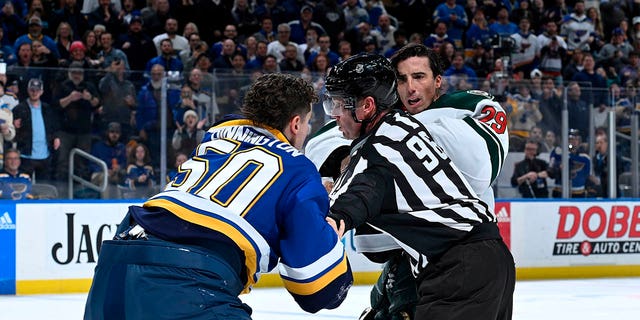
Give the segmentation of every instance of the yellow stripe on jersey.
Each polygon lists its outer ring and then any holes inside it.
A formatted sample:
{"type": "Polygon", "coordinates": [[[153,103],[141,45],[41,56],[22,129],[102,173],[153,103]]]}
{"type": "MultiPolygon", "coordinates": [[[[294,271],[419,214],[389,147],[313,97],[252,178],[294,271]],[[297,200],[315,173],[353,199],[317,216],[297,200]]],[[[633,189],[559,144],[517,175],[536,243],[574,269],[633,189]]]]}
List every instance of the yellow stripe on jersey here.
{"type": "Polygon", "coordinates": [[[316,293],[320,291],[329,285],[329,284],[340,276],[346,273],[348,269],[347,262],[347,257],[345,252],[340,262],[332,269],[326,273],[322,276],[315,280],[310,282],[297,282],[283,278],[284,285],[286,289],[290,292],[294,294],[301,295],[311,295],[316,293]]]}
{"type": "Polygon", "coordinates": [[[164,208],[180,218],[191,223],[222,233],[231,239],[244,252],[245,258],[245,266],[247,269],[247,282],[242,293],[248,293],[253,285],[257,282],[257,278],[254,279],[254,275],[258,272],[257,267],[257,253],[258,249],[253,246],[252,242],[248,239],[237,229],[233,226],[223,221],[190,210],[180,205],[165,199],[152,199],[145,202],[144,206],[157,207],[164,208]]]}
{"type": "Polygon", "coordinates": [[[267,130],[268,131],[279,140],[284,142],[289,143],[289,141],[280,130],[267,126],[263,124],[257,124],[250,120],[246,119],[239,119],[233,120],[223,122],[208,130],[213,132],[217,128],[227,127],[232,126],[250,126],[259,127],[267,130]]]}

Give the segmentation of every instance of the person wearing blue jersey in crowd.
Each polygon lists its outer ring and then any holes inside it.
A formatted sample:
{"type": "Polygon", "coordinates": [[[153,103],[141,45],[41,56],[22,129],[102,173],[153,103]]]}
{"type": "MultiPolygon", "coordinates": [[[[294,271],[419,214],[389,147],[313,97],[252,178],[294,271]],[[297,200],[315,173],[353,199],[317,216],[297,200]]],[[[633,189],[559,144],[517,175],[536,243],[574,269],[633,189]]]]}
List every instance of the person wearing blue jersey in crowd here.
{"type": "Polygon", "coordinates": [[[9,199],[13,200],[32,199],[34,198],[31,193],[32,185],[32,181],[29,174],[21,171],[19,169],[21,163],[20,158],[20,152],[16,149],[8,149],[4,155],[4,170],[0,174],[0,199],[9,199]]]}
{"type": "MultiPolygon", "coordinates": [[[[581,133],[578,129],[570,129],[569,134],[569,174],[571,191],[570,198],[582,198],[594,196],[592,189],[591,194],[587,188],[588,181],[592,171],[591,166],[591,158],[586,152],[584,147],[581,142],[582,138],[581,133]]],[[[554,187],[551,194],[553,198],[562,198],[562,155],[563,147],[557,146],[551,151],[548,170],[549,177],[554,179],[554,187]]]]}
{"type": "Polygon", "coordinates": [[[163,191],[147,200],[142,206],[132,206],[117,230],[114,239],[103,242],[91,289],[86,304],[85,319],[178,319],[251,319],[251,308],[239,299],[240,293],[248,293],[263,273],[269,272],[279,264],[279,272],[286,288],[303,310],[312,312],[339,307],[354,279],[343,246],[336,233],[344,232],[344,228],[333,227],[325,221],[329,208],[328,197],[315,166],[300,151],[308,134],[311,105],[316,99],[313,87],[302,79],[287,74],[266,74],[257,79],[247,93],[239,116],[226,118],[209,129],[189,160],[181,165],[175,178],[163,191]]]}

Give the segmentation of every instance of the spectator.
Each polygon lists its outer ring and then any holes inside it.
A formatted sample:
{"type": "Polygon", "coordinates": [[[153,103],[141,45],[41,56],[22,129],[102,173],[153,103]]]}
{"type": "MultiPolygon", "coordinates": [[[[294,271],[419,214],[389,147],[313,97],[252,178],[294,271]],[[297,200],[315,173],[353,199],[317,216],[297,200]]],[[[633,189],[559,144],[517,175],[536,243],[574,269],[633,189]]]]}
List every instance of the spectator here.
{"type": "Polygon", "coordinates": [[[248,60],[246,66],[247,69],[252,71],[261,69],[268,52],[268,43],[264,41],[259,41],[256,45],[256,50],[255,57],[248,60]]]}
{"type": "Polygon", "coordinates": [[[165,33],[157,35],[153,38],[153,42],[156,48],[157,55],[161,55],[163,51],[161,47],[161,41],[165,39],[170,39],[171,41],[173,52],[172,50],[172,55],[178,55],[183,50],[187,50],[189,47],[189,41],[183,36],[178,34],[178,21],[172,18],[168,18],[165,22],[165,28],[164,26],[165,33]]]}
{"type": "Polygon", "coordinates": [[[244,41],[244,47],[246,47],[247,51],[245,57],[247,61],[252,58],[255,57],[257,48],[257,42],[256,38],[252,36],[248,36],[244,41]]]}
{"type": "Polygon", "coordinates": [[[95,31],[89,30],[85,32],[82,40],[86,49],[86,56],[90,59],[97,61],[101,48],[98,42],[95,31]]]}
{"type": "Polygon", "coordinates": [[[180,59],[173,55],[173,50],[172,45],[170,39],[163,39],[160,44],[162,51],[161,55],[153,58],[147,62],[146,68],[146,72],[149,73],[154,65],[158,64],[162,66],[166,71],[170,71],[183,72],[183,65],[180,59]]]}
{"type": "Polygon", "coordinates": [[[574,5],[573,12],[570,14],[564,17],[561,26],[561,33],[567,40],[567,47],[570,52],[577,48],[581,49],[585,52],[590,50],[589,43],[589,38],[593,36],[594,28],[592,21],[585,15],[585,5],[583,0],[577,0],[574,5]]]}
{"type": "MultiPolygon", "coordinates": [[[[98,0],[98,6],[87,15],[87,19],[89,28],[93,28],[97,25],[101,25],[105,26],[106,31],[116,36],[117,37],[120,31],[120,26],[122,23],[122,19],[119,13],[122,8],[115,8],[115,6],[111,4],[111,0],[98,0]]],[[[120,4],[120,1],[115,1],[119,4],[120,4]]]]}
{"type": "MultiPolygon", "coordinates": [[[[32,52],[31,59],[32,61],[31,66],[38,68],[54,68],[58,66],[58,61],[50,50],[44,46],[40,40],[33,40],[31,43],[32,52]]],[[[47,76],[50,72],[43,72],[43,76],[47,76]]]]}
{"type": "Polygon", "coordinates": [[[5,164],[2,171],[0,174],[0,199],[20,200],[27,199],[32,199],[35,197],[31,194],[32,184],[31,178],[28,173],[27,173],[20,170],[21,161],[20,160],[20,152],[16,149],[8,149],[5,154],[5,164]]]}
{"type": "Polygon", "coordinates": [[[530,31],[530,22],[527,17],[523,17],[519,23],[519,29],[517,33],[511,35],[511,37],[514,41],[514,50],[511,54],[511,61],[514,73],[521,73],[521,78],[528,77],[530,73],[535,67],[537,65],[540,52],[540,47],[537,36],[530,31]]]}
{"type": "MultiPolygon", "coordinates": [[[[536,126],[538,122],[542,119],[542,115],[539,110],[538,101],[531,99],[525,99],[527,100],[516,101],[516,107],[509,114],[509,124],[510,146],[511,150],[520,151],[524,148],[523,142],[529,137],[529,133],[532,128],[536,126]]],[[[521,88],[526,86],[522,85],[521,88]]]]}
{"type": "Polygon", "coordinates": [[[624,32],[619,28],[615,28],[612,32],[610,42],[604,45],[596,55],[596,63],[606,68],[618,66],[623,63],[620,62],[628,59],[630,52],[634,51],[633,46],[627,42],[624,41],[624,32]]]}
{"type": "Polygon", "coordinates": [[[262,4],[258,4],[255,9],[254,13],[259,20],[263,22],[265,18],[270,18],[273,25],[277,25],[288,22],[295,18],[293,11],[288,11],[282,3],[282,2],[275,0],[265,0],[262,4]]]}
{"type": "Polygon", "coordinates": [[[640,16],[634,16],[632,20],[631,40],[630,42],[634,45],[634,49],[638,51],[638,44],[640,44],[640,16]]]}
{"type": "MultiPolygon", "coordinates": [[[[541,46],[540,55],[540,60],[539,69],[543,75],[555,78],[556,79],[562,79],[563,61],[565,61],[567,57],[566,45],[560,36],[552,36],[552,38],[545,44],[541,46]]],[[[553,22],[548,23],[555,25],[553,22]]],[[[537,39],[541,39],[542,35],[537,39]]]]}
{"type": "Polygon", "coordinates": [[[102,99],[102,105],[98,110],[99,122],[97,126],[100,132],[105,132],[107,129],[107,124],[114,122],[119,123],[121,127],[121,135],[122,139],[127,140],[134,134],[136,106],[136,89],[133,83],[125,78],[125,66],[123,61],[113,61],[107,70],[108,72],[99,82],[98,88],[102,99]]]}
{"type": "Polygon", "coordinates": [[[511,10],[510,15],[511,21],[517,22],[521,21],[521,19],[526,17],[529,21],[532,27],[532,32],[537,34],[536,28],[540,27],[540,22],[534,14],[533,10],[531,7],[530,0],[517,0],[514,5],[516,6],[511,10]]]}
{"type": "Polygon", "coordinates": [[[297,59],[298,55],[298,50],[296,46],[292,44],[288,44],[285,49],[284,58],[279,64],[280,69],[282,72],[286,72],[293,73],[302,71],[305,65],[303,61],[297,59]]]}
{"type": "Polygon", "coordinates": [[[491,52],[486,49],[484,44],[480,41],[476,41],[476,42],[473,46],[473,51],[472,55],[465,60],[464,64],[474,70],[475,70],[477,77],[483,79],[487,77],[489,71],[493,68],[494,62],[491,56],[491,52]]]}
{"type": "Polygon", "coordinates": [[[590,112],[589,107],[586,102],[582,97],[583,96],[581,87],[574,80],[567,85],[567,108],[569,115],[569,126],[575,129],[577,133],[582,134],[581,139],[587,140],[587,133],[589,129],[589,120],[590,112]]]}
{"type": "Polygon", "coordinates": [[[325,34],[326,35],[321,35],[318,39],[319,50],[316,52],[312,52],[309,56],[306,61],[307,67],[310,67],[315,58],[318,54],[323,53],[329,60],[330,67],[336,65],[340,60],[339,55],[331,50],[331,40],[330,36],[325,34]]]}
{"type": "MultiPolygon", "coordinates": [[[[84,14],[89,14],[100,7],[100,0],[84,0],[82,3],[82,8],[81,12],[84,14]]],[[[110,2],[114,9],[115,10],[119,12],[121,10],[121,6],[120,1],[116,0],[110,0],[110,2]]]]}
{"type": "MultiPolygon", "coordinates": [[[[183,64],[184,68],[182,69],[186,72],[190,72],[193,68],[193,63],[198,54],[198,51],[206,53],[206,51],[202,51],[202,43],[199,33],[191,33],[188,38],[189,45],[188,49],[181,50],[178,56],[183,64]]],[[[147,60],[148,62],[152,57],[147,60]]]]}
{"type": "Polygon", "coordinates": [[[7,44],[2,43],[4,38],[4,28],[1,23],[0,26],[0,60],[8,65],[15,63],[16,59],[15,51],[14,50],[12,46],[7,44]]]}
{"type": "MultiPolygon", "coordinates": [[[[563,67],[562,74],[563,80],[568,81],[573,78],[575,74],[583,69],[582,63],[582,59],[584,56],[582,49],[574,49],[572,55],[571,53],[570,58],[565,64],[563,61],[563,67]]],[[[569,52],[566,53],[569,54],[569,52]]]]}
{"type": "Polygon", "coordinates": [[[511,183],[512,187],[517,187],[523,198],[548,198],[549,195],[546,180],[548,176],[547,170],[548,166],[547,162],[538,158],[539,152],[539,143],[532,140],[528,140],[525,145],[524,150],[524,159],[521,161],[516,163],[513,174],[511,178],[511,183]]]}
{"type": "Polygon", "coordinates": [[[538,145],[538,153],[542,153],[542,144],[544,139],[543,137],[543,133],[541,127],[537,126],[533,126],[529,131],[528,140],[535,141],[538,145]]]}
{"type": "Polygon", "coordinates": [[[381,35],[380,44],[380,52],[384,53],[390,49],[395,46],[395,35],[396,27],[391,24],[391,18],[388,14],[384,13],[378,17],[378,23],[375,29],[381,35]]]}
{"type": "MultiPolygon", "coordinates": [[[[117,198],[117,186],[123,182],[127,162],[125,146],[121,141],[121,125],[116,122],[112,122],[107,125],[103,138],[99,141],[93,144],[91,150],[91,154],[105,162],[108,170],[107,175],[108,187],[102,195],[102,199],[110,199],[117,198]]],[[[91,177],[91,182],[96,185],[101,185],[104,178],[104,173],[97,164],[92,161],[90,165],[91,177]]]]}
{"type": "MultiPolygon", "coordinates": [[[[290,40],[290,27],[287,23],[283,23],[277,26],[278,33],[277,36],[277,40],[270,42],[267,49],[267,54],[275,57],[278,63],[284,58],[283,54],[286,49],[286,45],[290,43],[294,45],[298,48],[298,45],[290,40]]],[[[302,57],[302,52],[297,53],[302,57]]]]}
{"type": "Polygon", "coordinates": [[[60,55],[57,49],[56,43],[53,39],[46,35],[42,34],[43,28],[43,23],[40,17],[36,16],[32,16],[28,21],[28,33],[21,36],[17,38],[14,44],[14,49],[17,53],[20,47],[23,43],[27,43],[31,44],[34,39],[40,40],[45,47],[53,54],[56,60],[59,59],[60,55]]]}
{"type": "MultiPolygon", "coordinates": [[[[619,184],[616,187],[616,196],[614,197],[609,191],[609,179],[610,175],[609,166],[609,143],[606,134],[601,134],[596,136],[595,143],[595,155],[593,159],[594,184],[596,185],[597,195],[598,197],[607,198],[616,198],[621,196],[622,194],[619,184]]],[[[624,172],[624,165],[621,154],[616,152],[615,166],[616,172],[616,181],[618,181],[618,177],[624,172]]]]}
{"type": "Polygon", "coordinates": [[[396,52],[401,48],[408,44],[408,40],[406,31],[401,28],[394,31],[394,45],[383,53],[383,55],[387,58],[389,58],[396,52]]]}
{"type": "Polygon", "coordinates": [[[359,24],[363,22],[369,22],[369,16],[367,11],[359,6],[358,0],[346,0],[343,5],[344,6],[343,11],[346,25],[344,29],[348,32],[351,30],[356,29],[359,24]]]}
{"type": "Polygon", "coordinates": [[[238,31],[241,36],[239,40],[244,41],[245,36],[251,35],[259,30],[260,28],[257,17],[254,14],[254,10],[252,4],[250,4],[248,0],[235,0],[232,8],[231,9],[231,16],[233,17],[234,23],[237,27],[238,31]]]}
{"type": "MultiPolygon", "coordinates": [[[[143,19],[144,32],[150,36],[154,36],[163,33],[165,25],[167,19],[173,17],[171,12],[170,1],[168,0],[158,0],[150,2],[150,6],[141,9],[141,15],[143,19]]],[[[197,23],[199,26],[201,25],[197,23]]]]}
{"type": "Polygon", "coordinates": [[[594,27],[594,38],[603,39],[605,39],[605,35],[602,21],[600,13],[598,8],[594,6],[587,8],[586,12],[586,16],[590,19],[594,27]]]}
{"type": "Polygon", "coordinates": [[[74,39],[74,32],[69,23],[65,22],[61,22],[58,26],[56,33],[55,41],[57,45],[58,52],[60,53],[60,58],[57,63],[63,63],[63,61],[68,61],[70,57],[70,46],[74,39]]]}
{"type": "MultiPolygon", "coordinates": [[[[161,119],[160,108],[162,105],[161,94],[163,77],[165,76],[164,66],[157,64],[152,66],[148,83],[142,86],[138,93],[137,100],[136,125],[141,141],[148,145],[153,155],[159,155],[160,153],[160,134],[161,119]]],[[[167,88],[166,106],[172,106],[176,105],[180,98],[180,91],[172,87],[167,88]]],[[[167,130],[173,130],[175,125],[172,112],[167,112],[167,130]]],[[[155,156],[152,159],[154,167],[160,164],[160,156],[155,156]]],[[[168,135],[167,139],[172,138],[168,135]]]]}
{"type": "Polygon", "coordinates": [[[567,6],[565,1],[543,1],[543,4],[538,6],[539,7],[545,6],[542,12],[542,21],[552,21],[556,22],[556,24],[560,25],[563,23],[563,19],[569,14],[569,9],[567,6]]]}
{"type": "Polygon", "coordinates": [[[365,46],[371,44],[372,41],[376,49],[380,47],[382,36],[377,30],[372,29],[372,25],[368,21],[364,21],[357,25],[356,28],[345,31],[345,39],[351,42],[355,52],[365,52],[365,46]]]}
{"type": "MultiPolygon", "coordinates": [[[[571,129],[569,133],[569,158],[569,162],[570,193],[570,198],[584,198],[588,196],[586,186],[588,180],[591,173],[591,159],[584,151],[581,144],[582,139],[579,131],[575,129],[571,129]]],[[[550,158],[548,171],[549,177],[554,179],[554,187],[551,194],[553,198],[562,198],[562,147],[557,147],[550,153],[550,158]]]]}
{"type": "Polygon", "coordinates": [[[203,139],[205,132],[203,129],[204,121],[207,119],[200,120],[195,111],[191,110],[187,110],[184,114],[182,124],[176,123],[176,129],[173,134],[172,141],[172,147],[174,152],[177,153],[191,154],[194,149],[203,139]]]}
{"type": "MultiPolygon", "coordinates": [[[[184,27],[183,30],[182,36],[186,39],[188,40],[190,35],[194,33],[195,33],[199,34],[199,30],[197,25],[195,23],[191,22],[187,22],[184,27]]],[[[182,20],[178,19],[176,20],[180,21],[182,20]]]]}
{"type": "Polygon", "coordinates": [[[181,165],[188,160],[188,155],[183,153],[177,153],[175,156],[175,161],[174,168],[173,168],[167,172],[166,183],[170,183],[176,176],[177,175],[181,165]]]}
{"type": "Polygon", "coordinates": [[[290,40],[300,45],[306,43],[306,31],[311,28],[316,30],[317,34],[320,35],[326,34],[326,32],[322,25],[318,23],[312,21],[314,10],[310,5],[303,5],[300,10],[299,19],[288,22],[291,31],[290,40]]]}
{"type": "MultiPolygon", "coordinates": [[[[448,42],[445,42],[436,51],[440,57],[443,69],[443,70],[447,70],[450,66],[451,67],[454,56],[456,52],[455,48],[453,44],[448,42]]],[[[463,63],[464,61],[464,55],[463,57],[463,63]]]]}
{"type": "MultiPolygon", "coordinates": [[[[596,108],[602,108],[608,105],[607,100],[607,85],[605,77],[597,73],[595,69],[595,64],[594,57],[589,53],[584,53],[582,60],[582,65],[583,69],[575,74],[571,79],[571,80],[579,83],[586,95],[584,97],[588,103],[592,104],[596,108]]],[[[584,128],[575,128],[581,130],[584,128]]]]}
{"type": "MultiPolygon", "coordinates": [[[[143,19],[139,16],[133,16],[129,22],[128,31],[124,34],[120,35],[118,42],[118,46],[125,54],[131,70],[137,71],[141,71],[145,70],[147,62],[156,56],[155,47],[151,38],[147,34],[142,31],[143,25],[143,19]]],[[[135,80],[141,80],[138,76],[135,80]]]]}
{"type": "MultiPolygon", "coordinates": [[[[539,99],[539,108],[542,115],[542,121],[538,124],[546,131],[560,132],[561,128],[561,118],[562,120],[561,112],[563,103],[562,102],[562,98],[564,93],[562,89],[556,88],[553,78],[547,77],[543,77],[542,82],[542,95],[539,99]]],[[[548,152],[551,150],[547,150],[543,152],[548,152]]]]}
{"type": "Polygon", "coordinates": [[[154,182],[155,176],[153,168],[151,164],[151,157],[149,153],[149,149],[142,143],[138,143],[131,154],[129,155],[127,160],[126,177],[124,183],[125,187],[132,191],[135,191],[134,198],[141,198],[148,197],[150,193],[154,192],[155,180],[154,182]]]}
{"type": "Polygon", "coordinates": [[[269,43],[276,40],[277,33],[273,29],[273,20],[269,17],[265,17],[261,19],[260,26],[260,30],[254,33],[253,35],[258,42],[265,41],[263,42],[269,43]]]}
{"type": "Polygon", "coordinates": [[[305,43],[299,45],[299,49],[303,55],[304,61],[308,61],[307,60],[311,54],[319,51],[320,47],[318,43],[318,35],[316,30],[310,27],[306,32],[305,43]]]}
{"type": "MultiPolygon", "coordinates": [[[[210,127],[220,114],[216,101],[216,97],[211,81],[206,86],[203,79],[210,74],[204,74],[201,70],[196,68],[190,72],[187,83],[192,91],[193,98],[201,108],[197,112],[201,119],[206,119],[205,125],[210,127]]],[[[238,53],[233,56],[234,72],[238,67],[236,62],[239,57],[243,62],[245,57],[238,53]]],[[[236,88],[240,88],[240,85],[235,87],[236,88]]]]}
{"type": "Polygon", "coordinates": [[[203,107],[199,105],[199,102],[195,100],[193,96],[193,92],[191,88],[188,84],[184,84],[181,89],[180,100],[172,107],[173,119],[176,126],[184,125],[183,121],[185,112],[190,110],[196,112],[196,114],[204,109],[203,107]]]}
{"type": "Polygon", "coordinates": [[[629,53],[628,63],[621,67],[619,72],[620,79],[620,83],[624,85],[635,81],[639,79],[640,73],[640,52],[633,51],[629,53]]]}
{"type": "MultiPolygon", "coordinates": [[[[232,58],[233,54],[237,52],[236,50],[237,46],[233,39],[225,39],[223,42],[222,52],[214,59],[213,64],[214,68],[224,72],[228,70],[233,68],[232,62],[232,58]]],[[[296,49],[296,55],[297,53],[297,46],[296,49]]]]}
{"type": "Polygon", "coordinates": [[[135,0],[122,0],[122,8],[118,13],[121,23],[120,28],[118,34],[120,35],[128,31],[128,27],[134,17],[140,17],[140,11],[136,7],[135,0]]]}
{"type": "Polygon", "coordinates": [[[473,16],[472,23],[469,28],[466,32],[466,41],[465,48],[472,48],[473,45],[479,41],[483,44],[488,44],[491,40],[492,32],[489,28],[488,23],[483,10],[477,10],[473,16]]]}
{"type": "Polygon", "coordinates": [[[40,18],[42,23],[42,27],[45,32],[48,30],[54,30],[49,27],[49,15],[52,11],[50,7],[45,8],[43,0],[31,0],[29,4],[27,13],[21,17],[25,17],[28,22],[32,17],[36,16],[40,18]]]}
{"type": "MultiPolygon", "coordinates": [[[[11,109],[8,104],[3,104],[0,108],[0,167],[2,167],[3,163],[2,159],[3,151],[5,143],[8,143],[13,140],[16,134],[16,130],[13,121],[13,114],[11,109]]],[[[0,85],[1,90],[4,95],[4,85],[0,85]]]]}
{"type": "Polygon", "coordinates": [[[9,91],[5,90],[5,88],[6,74],[4,80],[0,80],[0,111],[6,110],[11,111],[18,105],[19,101],[15,95],[15,94],[9,91]]]}
{"type": "Polygon", "coordinates": [[[450,39],[447,33],[447,24],[443,21],[436,23],[435,32],[431,34],[424,41],[424,45],[428,47],[433,49],[437,49],[446,42],[454,44],[453,40],[450,39]]]}
{"type": "MultiPolygon", "coordinates": [[[[68,80],[63,82],[56,96],[55,101],[60,107],[61,127],[57,134],[60,138],[60,145],[56,167],[56,172],[58,175],[58,179],[66,179],[69,172],[69,153],[74,148],[78,148],[88,153],[91,151],[92,135],[94,128],[91,120],[100,105],[100,100],[98,91],[93,83],[85,80],[82,64],[78,62],[73,62],[69,67],[68,76],[68,80]]],[[[84,174],[82,165],[79,165],[79,174],[84,174]]]]}
{"type": "Polygon", "coordinates": [[[444,71],[444,76],[453,88],[457,86],[461,83],[460,82],[464,81],[470,84],[475,88],[477,81],[477,76],[475,72],[469,67],[464,64],[464,53],[460,52],[455,52],[451,65],[451,66],[444,71]]]}
{"type": "Polygon", "coordinates": [[[496,21],[489,25],[489,29],[491,30],[492,34],[496,34],[501,37],[507,37],[518,32],[518,26],[514,23],[509,20],[509,10],[503,7],[498,12],[496,21]]]}
{"type": "Polygon", "coordinates": [[[263,74],[274,73],[280,73],[279,65],[278,65],[276,57],[272,55],[268,55],[265,59],[264,63],[262,67],[262,72],[263,74]]]}
{"type": "Polygon", "coordinates": [[[22,160],[21,166],[22,170],[30,174],[35,173],[36,179],[45,181],[53,179],[52,173],[53,163],[52,164],[53,153],[60,148],[61,141],[56,135],[60,121],[57,112],[47,103],[39,100],[43,93],[43,85],[40,79],[29,79],[28,88],[28,98],[16,106],[13,110],[13,121],[16,131],[14,140],[21,155],[22,160]]]}
{"type": "Polygon", "coordinates": [[[532,98],[539,101],[543,94],[542,82],[542,78],[543,74],[540,70],[536,68],[531,71],[530,76],[530,91],[532,98]]]}
{"type": "MultiPolygon", "coordinates": [[[[12,1],[5,1],[0,12],[0,21],[4,21],[0,25],[3,30],[4,34],[1,45],[13,45],[16,39],[21,35],[22,35],[27,28],[24,18],[25,16],[20,11],[16,12],[15,7],[12,1]]],[[[20,1],[15,1],[17,5],[20,1]]],[[[25,12],[26,10],[26,3],[25,5],[25,12]]]]}
{"type": "Polygon", "coordinates": [[[338,48],[339,47],[338,51],[339,55],[339,61],[343,61],[349,58],[352,54],[352,50],[351,43],[347,41],[344,40],[340,41],[338,48]]]}
{"type": "Polygon", "coordinates": [[[559,34],[558,29],[558,25],[553,21],[546,22],[544,32],[540,33],[537,37],[538,37],[538,42],[541,48],[550,44],[554,40],[558,42],[558,45],[566,50],[567,48],[567,44],[564,38],[559,34]]]}
{"type": "Polygon", "coordinates": [[[77,0],[63,0],[62,3],[62,7],[58,9],[53,12],[50,27],[57,30],[60,23],[65,22],[69,24],[74,36],[71,41],[80,40],[82,35],[85,33],[88,28],[87,20],[86,20],[84,15],[80,12],[80,8],[77,4],[77,0]]]}
{"type": "Polygon", "coordinates": [[[331,36],[332,41],[331,46],[332,50],[338,50],[339,46],[339,41],[344,38],[344,32],[346,29],[346,24],[345,15],[342,7],[338,4],[336,0],[327,0],[318,2],[314,10],[314,20],[325,28],[326,33],[331,36]]]}
{"type": "Polygon", "coordinates": [[[456,0],[446,0],[445,2],[437,6],[433,14],[433,21],[437,23],[440,22],[445,22],[447,29],[447,33],[449,37],[453,42],[457,50],[458,49],[464,49],[463,41],[463,36],[468,24],[468,19],[463,6],[456,4],[456,0]]]}
{"type": "MultiPolygon", "coordinates": [[[[129,61],[128,63],[127,55],[121,50],[113,47],[113,42],[114,42],[112,34],[108,32],[106,32],[100,35],[100,40],[102,47],[102,49],[98,55],[101,62],[100,67],[103,69],[107,69],[111,67],[114,62],[121,62],[126,71],[130,71],[129,61]]],[[[106,0],[100,0],[103,1],[108,1],[106,0]]]]}
{"type": "Polygon", "coordinates": [[[541,145],[541,152],[548,153],[549,153],[558,146],[557,142],[556,135],[555,131],[551,130],[546,130],[545,135],[541,145]]]}

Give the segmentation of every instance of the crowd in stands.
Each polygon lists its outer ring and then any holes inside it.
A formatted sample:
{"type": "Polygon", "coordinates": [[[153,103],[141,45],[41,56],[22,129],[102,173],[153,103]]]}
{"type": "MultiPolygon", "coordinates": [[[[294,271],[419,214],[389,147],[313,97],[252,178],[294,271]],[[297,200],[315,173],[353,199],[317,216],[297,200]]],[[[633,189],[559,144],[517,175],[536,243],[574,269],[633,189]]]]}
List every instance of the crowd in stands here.
{"type": "MultiPolygon", "coordinates": [[[[372,52],[388,57],[408,42],[420,42],[437,51],[442,59],[447,91],[477,89],[493,93],[507,108],[512,136],[511,151],[526,152],[531,130],[537,128],[545,135],[559,135],[563,95],[566,90],[571,127],[580,130],[582,141],[588,141],[590,113],[596,112],[596,127],[606,127],[606,111],[615,107],[619,127],[629,126],[629,114],[634,110],[640,70],[640,5],[637,1],[525,0],[449,0],[443,1],[349,0],[0,0],[0,148],[16,148],[21,158],[20,169],[40,181],[67,182],[70,149],[77,148],[93,153],[107,162],[109,183],[131,189],[156,186],[167,177],[159,177],[161,142],[167,142],[167,164],[187,155],[208,127],[224,115],[236,112],[251,81],[263,73],[286,72],[298,74],[312,82],[320,94],[325,73],[331,66],[355,53],[372,52]],[[166,96],[162,96],[162,84],[168,82],[166,96]],[[166,123],[159,121],[165,113],[166,123]],[[166,114],[161,108],[166,103],[166,114]]],[[[89,179],[99,180],[95,167],[79,164],[77,169],[89,179]]],[[[325,121],[321,106],[314,106],[313,128],[319,128],[325,121]]],[[[540,138],[538,151],[550,153],[557,144],[545,145],[540,138]]]]}

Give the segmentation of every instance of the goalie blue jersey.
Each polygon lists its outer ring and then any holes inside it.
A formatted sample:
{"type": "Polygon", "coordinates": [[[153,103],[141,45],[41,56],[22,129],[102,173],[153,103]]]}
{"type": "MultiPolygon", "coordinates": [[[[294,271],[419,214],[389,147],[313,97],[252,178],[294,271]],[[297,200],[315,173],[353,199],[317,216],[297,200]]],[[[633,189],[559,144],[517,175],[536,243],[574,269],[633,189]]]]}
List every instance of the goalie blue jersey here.
{"type": "Polygon", "coordinates": [[[180,166],[176,175],[163,191],[144,203],[147,208],[157,207],[165,209],[163,215],[152,212],[135,217],[136,221],[151,233],[170,240],[181,240],[202,237],[202,234],[180,234],[184,228],[175,227],[176,218],[207,229],[206,238],[199,245],[205,246],[213,240],[235,247],[243,253],[246,276],[245,293],[257,282],[261,274],[273,270],[279,263],[279,272],[286,288],[305,311],[314,312],[324,308],[335,308],[343,301],[353,280],[343,245],[335,232],[325,221],[329,206],[328,197],[315,166],[298,150],[291,146],[281,132],[254,126],[246,119],[222,122],[208,130],[201,144],[197,146],[191,158],[180,166]]]}

